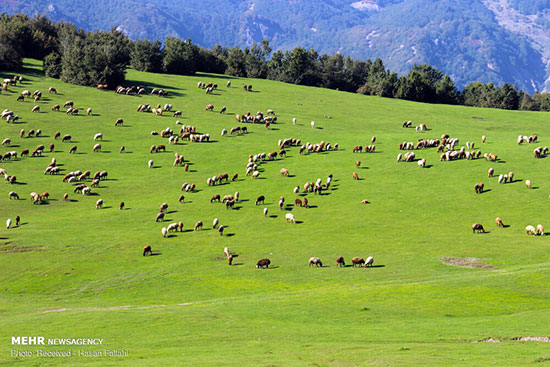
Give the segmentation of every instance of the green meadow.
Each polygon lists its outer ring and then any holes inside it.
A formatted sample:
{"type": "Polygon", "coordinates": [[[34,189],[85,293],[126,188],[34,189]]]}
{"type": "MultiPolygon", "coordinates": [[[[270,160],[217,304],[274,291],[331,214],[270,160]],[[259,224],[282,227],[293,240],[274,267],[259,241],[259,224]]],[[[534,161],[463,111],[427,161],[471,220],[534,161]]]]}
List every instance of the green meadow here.
{"type": "Polygon", "coordinates": [[[11,147],[1,146],[0,153],[47,146],[42,156],[0,161],[0,167],[17,177],[17,184],[0,183],[0,365],[5,366],[427,366],[517,366],[550,364],[550,350],[546,342],[513,340],[525,336],[548,337],[550,320],[550,236],[526,236],[525,226],[541,224],[550,229],[548,212],[550,188],[549,158],[533,159],[533,148],[550,145],[550,115],[540,112],[526,112],[424,104],[286,84],[267,80],[240,79],[222,75],[181,76],[127,71],[127,85],[140,84],[169,91],[168,97],[125,95],[67,84],[43,76],[39,61],[26,59],[22,83],[0,93],[0,108],[13,110],[20,118],[15,124],[0,121],[0,139],[11,138],[11,147]],[[415,150],[416,158],[426,158],[428,167],[396,161],[400,142],[440,138],[443,133],[460,139],[457,148],[472,140],[481,152],[498,154],[498,161],[474,160],[441,161],[435,148],[415,150]],[[245,175],[249,154],[278,151],[278,140],[297,138],[303,143],[337,142],[340,149],[300,155],[298,147],[287,147],[287,156],[259,163],[259,180],[245,175]],[[75,186],[61,181],[64,174],[75,170],[108,171],[108,176],[88,197],[73,192],[75,186]],[[11,345],[12,336],[43,336],[47,338],[101,338],[102,346],[11,345]],[[234,115],[274,109],[278,121],[267,129],[261,124],[246,124],[249,133],[221,136],[221,130],[245,125],[237,122],[234,115]],[[177,120],[211,136],[209,144],[181,140],[175,145],[150,133],[168,128],[179,131],[177,120]],[[294,199],[304,197],[303,184],[333,175],[332,186],[321,195],[307,194],[310,208],[294,207],[294,199]],[[136,112],[137,105],[161,103],[182,111],[182,117],[136,112]],[[349,266],[353,257],[374,257],[374,268],[336,267],[336,256],[343,256],[349,266]],[[241,199],[233,210],[209,201],[214,194],[227,195],[238,191],[241,199]],[[207,187],[206,178],[223,173],[239,173],[239,180],[207,187]],[[52,105],[72,100],[81,111],[75,117],[51,110],[52,105]],[[80,357],[77,353],[106,350],[126,350],[127,356],[80,357]],[[515,182],[498,185],[497,178],[486,176],[491,166],[497,175],[514,171],[515,182]],[[182,220],[185,229],[163,239],[160,228],[182,220]],[[42,100],[15,101],[22,90],[42,90],[42,100]],[[371,144],[371,137],[376,136],[376,153],[352,153],[353,146],[371,144]],[[47,191],[51,199],[34,206],[29,193],[47,191]],[[37,351],[71,351],[72,357],[38,357],[37,351]],[[44,170],[54,156],[62,173],[44,176],[44,170]],[[220,85],[210,96],[196,86],[199,81],[220,85]],[[537,134],[538,143],[517,145],[517,136],[537,134]],[[427,132],[401,127],[405,120],[428,125],[427,132]],[[162,202],[169,204],[165,223],[154,221],[162,202]],[[175,152],[184,155],[189,171],[172,164],[175,152]],[[19,137],[20,130],[42,129],[41,137],[19,137]],[[270,258],[271,269],[259,270],[254,267],[260,258],[270,258]],[[229,267],[223,252],[225,246],[238,255],[229,267]],[[7,229],[3,223],[20,215],[21,226],[7,229]],[[211,228],[214,217],[226,228],[223,236],[211,228]],[[309,257],[321,257],[323,268],[308,267],[309,257]],[[152,144],[166,144],[166,153],[149,153],[152,144]],[[481,223],[488,233],[472,234],[472,223],[481,223]],[[53,138],[57,132],[73,136],[69,144],[53,138]],[[196,192],[181,192],[183,182],[196,184],[196,192]],[[155,256],[141,256],[144,245],[151,245],[155,256]],[[484,182],[485,193],[474,194],[474,184],[484,182]],[[285,213],[293,213],[298,223],[286,223],[285,213]],[[13,356],[13,350],[33,352],[33,356],[13,356]],[[258,195],[266,196],[265,205],[254,205],[258,195]],[[507,228],[497,228],[494,218],[501,217],[507,228]],[[202,231],[192,231],[197,220],[205,223],[202,231]],[[21,200],[10,200],[8,192],[17,191],[21,200]],[[281,211],[277,203],[282,195],[287,205],[281,211]],[[244,92],[242,84],[253,84],[253,92],[244,92]],[[105,202],[101,210],[94,207],[99,197],[105,202]],[[67,153],[72,145],[78,145],[77,155],[67,153]],[[122,127],[113,126],[117,118],[125,119],[122,127]],[[290,177],[280,175],[280,168],[289,169],[290,177]],[[205,111],[206,104],[214,104],[214,112],[205,111]],[[56,87],[58,94],[48,94],[48,87],[56,87]],[[91,151],[99,141],[102,152],[91,151]],[[92,140],[101,131],[104,141],[92,140]],[[41,112],[30,112],[38,104],[41,112]],[[68,192],[70,201],[61,200],[68,192]]]}

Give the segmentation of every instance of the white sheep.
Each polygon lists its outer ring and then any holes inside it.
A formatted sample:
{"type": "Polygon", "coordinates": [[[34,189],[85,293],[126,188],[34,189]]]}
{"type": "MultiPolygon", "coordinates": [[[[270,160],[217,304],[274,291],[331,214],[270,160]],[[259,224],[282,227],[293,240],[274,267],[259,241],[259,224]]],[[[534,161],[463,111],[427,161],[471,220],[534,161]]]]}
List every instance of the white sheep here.
{"type": "Polygon", "coordinates": [[[294,188],[293,192],[296,194],[298,194],[300,190],[300,186],[298,185],[294,188]]]}
{"type": "Polygon", "coordinates": [[[527,225],[525,229],[527,234],[528,235],[536,235],[536,230],[534,226],[530,225],[528,225],[528,227],[527,225]]]}
{"type": "Polygon", "coordinates": [[[224,249],[224,253],[226,257],[229,257],[230,255],[228,247],[225,247],[224,249]]]}
{"type": "Polygon", "coordinates": [[[1,144],[3,145],[10,146],[11,142],[11,139],[9,138],[5,138],[2,142],[1,144]]]}
{"type": "Polygon", "coordinates": [[[81,192],[82,192],[83,195],[90,195],[91,193],[91,189],[90,187],[86,187],[84,188],[83,188],[81,192]]]}
{"type": "Polygon", "coordinates": [[[372,267],[372,266],[374,262],[374,260],[372,256],[370,256],[366,259],[365,263],[365,267],[372,267]]]}
{"type": "Polygon", "coordinates": [[[264,217],[267,217],[268,213],[268,208],[264,208],[263,213],[264,213],[264,217]]]}
{"type": "Polygon", "coordinates": [[[423,166],[424,168],[426,164],[426,160],[424,159],[422,159],[418,161],[418,166],[423,168],[423,166]]]}
{"type": "Polygon", "coordinates": [[[168,225],[167,230],[168,232],[173,231],[177,231],[178,225],[178,223],[170,223],[172,224],[168,225]]]}
{"type": "Polygon", "coordinates": [[[543,236],[541,235],[545,235],[544,228],[541,224],[538,224],[536,228],[536,232],[537,234],[543,236]]]}
{"type": "Polygon", "coordinates": [[[238,191],[236,193],[235,191],[234,197],[236,202],[240,201],[239,200],[239,197],[240,195],[238,191]]]}
{"type": "Polygon", "coordinates": [[[101,144],[97,143],[99,144],[95,144],[93,147],[93,150],[94,152],[101,151],[101,144]]]}
{"type": "Polygon", "coordinates": [[[293,125],[296,125],[297,120],[298,119],[294,118],[292,120],[293,125]]]}
{"type": "Polygon", "coordinates": [[[104,200],[101,199],[97,200],[96,205],[96,209],[100,209],[103,205],[103,201],[104,200]]]}
{"type": "Polygon", "coordinates": [[[291,213],[287,213],[285,216],[285,218],[287,222],[296,223],[294,215],[291,213]]]}
{"type": "Polygon", "coordinates": [[[95,141],[101,139],[102,141],[103,137],[103,134],[101,133],[97,133],[96,135],[95,133],[93,140],[95,141]]]}
{"type": "Polygon", "coordinates": [[[148,167],[151,168],[153,167],[154,163],[154,161],[153,160],[149,160],[148,163],[148,167]]]}
{"type": "Polygon", "coordinates": [[[164,238],[168,237],[167,236],[168,231],[166,227],[164,227],[161,229],[161,233],[164,238]]]}
{"type": "Polygon", "coordinates": [[[222,129],[221,134],[221,136],[223,136],[227,135],[228,131],[226,129],[222,129]]]}
{"type": "Polygon", "coordinates": [[[531,189],[532,187],[531,182],[530,180],[526,180],[526,182],[525,182],[528,189],[531,189]]]}
{"type": "Polygon", "coordinates": [[[500,183],[498,184],[503,183],[504,179],[504,175],[502,174],[500,174],[498,178],[498,183],[500,183]]]}
{"type": "Polygon", "coordinates": [[[9,229],[11,227],[12,221],[9,217],[6,222],[6,228],[9,229]]]}
{"type": "Polygon", "coordinates": [[[92,114],[92,110],[93,109],[89,108],[87,110],[87,115],[91,115],[92,114]]]}
{"type": "Polygon", "coordinates": [[[218,218],[214,218],[213,223],[213,229],[216,229],[219,223],[219,219],[218,218]]]}
{"type": "Polygon", "coordinates": [[[315,122],[314,121],[310,121],[312,122],[310,123],[312,128],[315,128],[315,122]]]}
{"type": "Polygon", "coordinates": [[[397,162],[400,162],[402,158],[402,154],[400,152],[397,156],[397,162]]]}

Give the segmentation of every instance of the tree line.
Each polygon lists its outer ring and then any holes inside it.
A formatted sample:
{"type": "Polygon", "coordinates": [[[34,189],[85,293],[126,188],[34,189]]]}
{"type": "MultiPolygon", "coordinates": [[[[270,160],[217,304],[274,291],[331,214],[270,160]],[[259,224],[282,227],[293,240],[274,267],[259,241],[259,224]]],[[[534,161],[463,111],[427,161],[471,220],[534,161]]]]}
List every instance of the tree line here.
{"type": "Polygon", "coordinates": [[[113,88],[124,83],[125,69],[129,66],[140,71],[188,75],[200,72],[223,74],[241,77],[270,79],[295,84],[327,88],[350,92],[431,103],[438,103],[517,110],[550,111],[550,93],[529,94],[508,83],[498,86],[476,82],[468,84],[462,91],[458,89],[450,76],[429,65],[414,65],[407,75],[400,75],[387,69],[380,58],[373,60],[356,60],[338,53],[332,55],[318,54],[315,50],[296,47],[291,50],[273,52],[266,40],[243,49],[236,47],[229,48],[217,45],[209,49],[194,45],[190,39],[184,40],[169,36],[162,43],[158,40],[131,40],[118,30],[86,32],[67,22],[54,23],[44,16],[29,17],[23,14],[8,15],[0,13],[0,70],[14,71],[21,68],[23,58],[33,58],[43,60],[45,75],[70,83],[91,86],[106,84],[113,88]]]}

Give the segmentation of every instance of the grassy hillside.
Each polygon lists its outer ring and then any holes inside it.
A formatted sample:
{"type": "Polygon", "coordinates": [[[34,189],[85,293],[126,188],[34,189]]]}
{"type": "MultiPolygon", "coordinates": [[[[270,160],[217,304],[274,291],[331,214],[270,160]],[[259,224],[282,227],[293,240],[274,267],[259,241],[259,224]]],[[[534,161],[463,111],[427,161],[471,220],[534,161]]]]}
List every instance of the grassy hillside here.
{"type": "Polygon", "coordinates": [[[121,95],[62,83],[43,77],[38,62],[27,59],[23,83],[0,94],[0,107],[12,109],[21,119],[15,124],[2,122],[1,138],[11,137],[12,147],[0,147],[1,153],[55,143],[55,152],[0,162],[9,175],[16,175],[19,184],[0,184],[0,221],[21,216],[21,227],[0,230],[0,365],[161,366],[332,366],[425,365],[510,366],[527,365],[550,356],[541,343],[510,340],[521,336],[548,336],[549,236],[526,237],[525,225],[546,224],[550,176],[547,159],[534,160],[532,149],[549,144],[548,114],[421,104],[257,80],[232,79],[232,88],[225,88],[227,76],[205,75],[190,77],[128,72],[128,82],[167,89],[170,97],[121,95]],[[482,152],[499,154],[497,163],[482,159],[441,162],[434,148],[415,151],[417,158],[426,158],[429,168],[420,169],[416,163],[396,162],[399,142],[439,137],[444,133],[460,138],[460,146],[472,140],[482,152]],[[180,121],[212,136],[211,143],[181,142],[175,146],[149,132],[180,128],[175,118],[135,112],[138,104],[170,103],[184,114],[180,121]],[[339,150],[300,155],[297,147],[288,148],[288,157],[260,163],[260,180],[244,176],[249,154],[278,151],[277,141],[286,138],[299,138],[303,143],[338,142],[339,150]],[[52,338],[104,338],[102,347],[10,346],[11,337],[22,335],[52,338]],[[74,186],[62,182],[62,175],[74,170],[108,171],[109,177],[89,197],[73,193],[74,186]],[[234,114],[261,111],[274,108],[279,121],[270,127],[248,124],[249,134],[221,137],[220,131],[237,125],[234,114]],[[294,198],[303,198],[303,183],[333,174],[333,186],[321,195],[307,194],[311,208],[295,208],[294,198]],[[374,256],[375,268],[336,268],[335,257],[374,256]],[[73,357],[12,357],[11,350],[72,350],[73,357]],[[93,109],[93,116],[51,112],[51,105],[73,99],[76,107],[93,109]],[[22,90],[42,90],[41,113],[31,113],[34,101],[16,102],[16,98],[22,90]],[[241,199],[233,211],[209,200],[215,194],[227,195],[239,190],[241,199]],[[127,350],[128,357],[78,357],[74,353],[108,349],[127,350]],[[208,187],[208,176],[239,173],[239,181],[208,187]],[[517,181],[500,185],[486,174],[491,166],[498,174],[513,171],[517,181]],[[182,220],[185,230],[162,239],[161,227],[182,220]],[[352,153],[353,146],[370,144],[371,137],[376,135],[376,153],[352,153]],[[49,202],[33,206],[29,192],[50,192],[49,202]],[[198,81],[218,83],[221,87],[210,96],[196,86],[198,81]],[[60,176],[42,174],[53,156],[62,169],[60,176]],[[539,144],[516,145],[517,135],[539,135],[539,144]],[[178,203],[183,182],[196,183],[197,190],[178,203]],[[175,151],[185,156],[191,170],[172,166],[175,151]],[[401,128],[403,120],[427,124],[429,131],[401,128]],[[103,132],[102,153],[92,153],[93,135],[103,132]],[[162,202],[169,204],[166,223],[154,222],[162,202]],[[43,137],[19,138],[19,130],[42,129],[43,137]],[[225,246],[239,255],[230,268],[222,254],[225,246]],[[310,256],[319,256],[326,265],[321,269],[306,266],[310,256]],[[210,227],[215,216],[227,228],[223,237],[210,227]],[[271,258],[273,269],[255,269],[257,259],[271,258]],[[166,143],[167,153],[149,154],[150,145],[166,143]],[[472,235],[471,224],[482,223],[489,233],[472,235]],[[56,132],[73,135],[71,144],[53,139],[56,132]],[[141,250],[149,243],[159,256],[142,257],[141,250]],[[486,193],[474,195],[473,184],[484,181],[486,193]],[[444,257],[470,258],[452,260],[471,267],[445,264],[444,257]],[[498,215],[510,227],[498,229],[493,221],[498,215]],[[285,223],[284,214],[293,212],[298,224],[285,223]],[[276,203],[282,195],[289,205],[280,211],[276,203]],[[203,220],[205,230],[193,232],[194,223],[203,220]],[[257,195],[266,195],[265,205],[254,205],[257,195]],[[8,200],[9,191],[16,191],[22,200],[8,200]],[[242,83],[253,84],[255,92],[244,92],[242,83]],[[472,343],[491,337],[502,343],[472,343]],[[95,201],[103,198],[105,207],[96,211],[95,201]],[[280,168],[288,168],[292,177],[280,176],[280,168]],[[78,155],[68,154],[70,146],[78,145],[78,155]],[[113,126],[118,117],[124,118],[124,127],[113,126]],[[147,160],[154,159],[156,169],[147,168],[147,160]],[[57,95],[46,92],[51,85],[59,90],[57,95]],[[211,102],[214,112],[203,110],[211,102]],[[352,180],[354,170],[362,180],[352,180]],[[224,104],[227,114],[217,113],[224,104]],[[535,187],[526,189],[527,178],[535,187]],[[300,184],[300,196],[292,192],[300,184]],[[61,199],[68,192],[70,203],[61,199]],[[117,207],[124,200],[126,210],[117,207]]]}

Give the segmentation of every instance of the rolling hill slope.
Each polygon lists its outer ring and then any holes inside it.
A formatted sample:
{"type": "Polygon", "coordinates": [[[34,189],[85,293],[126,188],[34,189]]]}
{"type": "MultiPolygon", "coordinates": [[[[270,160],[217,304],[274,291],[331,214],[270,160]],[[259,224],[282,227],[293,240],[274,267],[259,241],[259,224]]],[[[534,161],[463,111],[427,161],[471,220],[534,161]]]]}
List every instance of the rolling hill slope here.
{"type": "Polygon", "coordinates": [[[125,95],[67,84],[44,77],[38,61],[26,60],[22,84],[1,93],[0,106],[13,110],[20,117],[16,124],[3,124],[1,137],[13,141],[0,152],[18,151],[18,158],[0,162],[9,175],[16,175],[18,184],[0,186],[0,220],[22,216],[20,227],[0,230],[1,301],[0,305],[0,363],[7,365],[163,366],[276,366],[421,365],[518,366],[549,358],[538,342],[512,340],[524,336],[548,336],[548,236],[525,236],[525,225],[545,223],[549,189],[548,158],[534,159],[532,152],[536,145],[547,146],[550,133],[546,113],[509,111],[416,103],[279,83],[202,74],[192,77],[128,71],[127,81],[168,90],[168,97],[125,95]],[[419,168],[417,162],[396,162],[400,142],[439,138],[445,133],[475,145],[482,152],[499,154],[496,163],[482,159],[442,161],[434,148],[414,150],[417,158],[426,158],[428,168],[419,168]],[[338,142],[339,149],[300,155],[298,146],[286,147],[287,155],[259,162],[259,180],[244,175],[250,154],[279,151],[278,140],[288,138],[300,139],[302,143],[338,142]],[[51,338],[102,338],[102,346],[11,346],[7,341],[18,334],[51,338]],[[75,184],[61,182],[63,175],[74,170],[109,171],[90,196],[74,193],[75,184]],[[196,126],[198,134],[210,134],[210,143],[181,140],[175,146],[150,131],[179,130],[182,124],[196,126]],[[278,120],[268,129],[262,124],[236,123],[235,114],[275,109],[278,120]],[[137,105],[170,103],[183,117],[136,112],[137,105]],[[72,351],[72,357],[11,356],[12,349],[72,351]],[[303,192],[303,184],[320,178],[323,182],[332,173],[333,184],[320,195],[303,192]],[[93,115],[68,115],[50,108],[69,100],[82,109],[93,108],[93,115]],[[214,194],[228,195],[239,191],[240,199],[233,210],[210,200],[214,194]],[[239,174],[239,179],[208,187],[207,178],[226,172],[239,174]],[[20,157],[21,150],[54,143],[55,148],[37,157],[20,157]],[[353,256],[374,256],[375,268],[356,268],[350,266],[353,256]],[[23,89],[44,91],[42,101],[15,101],[23,89]],[[498,185],[496,177],[486,177],[490,166],[499,174],[515,172],[515,182],[498,185]],[[161,227],[182,220],[185,230],[161,237],[161,227]],[[86,357],[78,351],[103,352],[122,349],[129,355],[86,357]],[[352,153],[353,146],[369,144],[376,135],[375,153],[352,153]],[[29,193],[49,191],[50,200],[33,206],[29,193]],[[196,86],[199,81],[217,83],[220,87],[210,96],[196,86]],[[539,135],[538,144],[516,144],[517,135],[539,135]],[[404,120],[428,124],[427,132],[401,127],[404,120]],[[59,175],[44,175],[44,170],[53,157],[62,171],[59,175]],[[249,133],[221,136],[221,130],[245,125],[249,133]],[[154,222],[162,202],[169,204],[165,222],[154,222]],[[102,132],[102,152],[92,152],[93,135],[102,132]],[[190,170],[173,165],[174,153],[183,154],[190,170]],[[255,263],[266,256],[273,262],[270,270],[255,269],[255,263]],[[20,130],[42,129],[42,136],[20,138],[20,130]],[[325,266],[317,269],[307,265],[310,256],[320,256],[325,266]],[[210,227],[214,217],[226,228],[223,237],[210,227]],[[224,246],[237,255],[231,268],[223,254],[224,246]],[[482,223],[488,233],[472,234],[471,224],[482,223]],[[70,144],[54,139],[55,132],[72,135],[70,144]],[[294,206],[295,198],[308,197],[310,208],[294,206]],[[142,256],[143,245],[151,244],[156,256],[142,256]],[[196,184],[195,192],[181,192],[183,182],[196,184]],[[166,152],[149,153],[152,145],[166,144],[166,152]],[[475,195],[473,185],[484,181],[485,192],[475,195]],[[348,267],[335,267],[336,256],[344,256],[348,267]],[[298,223],[286,223],[284,215],[293,212],[298,223]],[[493,221],[500,216],[508,227],[498,229],[493,221]],[[265,205],[254,205],[259,194],[266,196],[265,205]],[[204,230],[192,231],[197,220],[204,222],[204,230]],[[9,191],[17,191],[21,200],[9,200],[9,191]],[[244,92],[242,83],[252,84],[254,92],[244,92]],[[282,210],[276,205],[282,195],[286,200],[282,210]],[[105,202],[102,210],[94,207],[99,198],[105,202]],[[290,170],[290,177],[280,175],[281,167],[290,170]],[[117,118],[125,119],[122,127],[113,126],[117,118]],[[205,104],[214,104],[214,112],[205,111],[205,104]],[[478,342],[490,337],[501,343],[478,342]],[[525,185],[527,178],[534,184],[530,191],[525,185]],[[42,112],[29,112],[36,103],[42,112]],[[221,106],[227,106],[227,114],[219,114],[221,106]],[[52,85],[59,94],[46,93],[52,85]],[[76,144],[78,154],[67,153],[76,144]],[[155,169],[146,165],[153,158],[155,169]],[[70,201],[61,200],[68,192],[70,201]]]}

